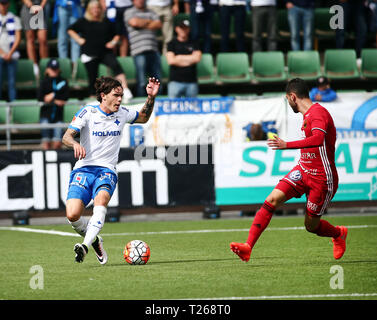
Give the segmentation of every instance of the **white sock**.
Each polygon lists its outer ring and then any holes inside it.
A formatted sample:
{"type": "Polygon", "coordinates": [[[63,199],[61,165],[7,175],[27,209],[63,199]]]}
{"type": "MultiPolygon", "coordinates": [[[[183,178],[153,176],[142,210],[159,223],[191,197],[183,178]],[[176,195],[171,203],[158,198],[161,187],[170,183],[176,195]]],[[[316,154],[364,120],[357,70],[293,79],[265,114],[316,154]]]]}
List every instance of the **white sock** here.
{"type": "Polygon", "coordinates": [[[68,220],[72,227],[77,233],[83,237],[85,237],[86,232],[87,230],[88,220],[83,217],[81,217],[76,221],[72,222],[68,220]]]}
{"type": "Polygon", "coordinates": [[[89,248],[89,247],[96,238],[103,226],[105,220],[105,216],[107,212],[107,208],[104,206],[94,206],[93,210],[93,214],[91,218],[88,223],[86,234],[83,243],[84,244],[89,248]]]}

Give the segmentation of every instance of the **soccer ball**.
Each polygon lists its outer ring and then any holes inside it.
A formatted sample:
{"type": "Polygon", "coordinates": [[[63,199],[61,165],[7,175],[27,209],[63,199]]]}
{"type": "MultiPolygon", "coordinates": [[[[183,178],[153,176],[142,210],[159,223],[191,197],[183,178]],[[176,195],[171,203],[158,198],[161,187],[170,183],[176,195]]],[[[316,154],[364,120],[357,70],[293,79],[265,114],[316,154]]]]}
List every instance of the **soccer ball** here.
{"type": "Polygon", "coordinates": [[[150,257],[150,249],[148,245],[148,244],[143,241],[139,240],[133,240],[129,242],[128,242],[124,249],[123,255],[126,262],[132,265],[142,265],[147,263],[150,257]]]}

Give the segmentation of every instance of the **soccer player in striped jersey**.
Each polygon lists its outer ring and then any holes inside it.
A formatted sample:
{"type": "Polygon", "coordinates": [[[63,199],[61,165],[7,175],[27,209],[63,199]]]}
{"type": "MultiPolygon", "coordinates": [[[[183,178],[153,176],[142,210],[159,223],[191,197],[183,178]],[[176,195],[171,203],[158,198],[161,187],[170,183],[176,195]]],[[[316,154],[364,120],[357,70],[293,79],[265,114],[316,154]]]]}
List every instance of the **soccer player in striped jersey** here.
{"type": "Polygon", "coordinates": [[[299,198],[305,193],[307,200],[306,205],[305,224],[306,230],[322,237],[331,237],[333,242],[333,255],[335,259],[341,259],[346,249],[347,228],[343,226],[333,226],[327,221],[320,218],[337,191],[338,183],[338,176],[335,164],[335,152],[336,130],[332,117],[324,107],[317,103],[313,104],[309,97],[309,90],[304,80],[297,78],[288,82],[286,90],[286,98],[293,111],[303,115],[303,123],[301,128],[303,135],[303,139],[291,142],[287,142],[276,136],[272,139],[268,139],[267,143],[273,150],[292,149],[301,149],[301,155],[298,163],[276,186],[255,216],[249,231],[249,235],[246,243],[231,242],[230,249],[244,261],[249,261],[252,250],[259,237],[268,225],[275,210],[294,197],[299,198]]]}
{"type": "Polygon", "coordinates": [[[118,161],[122,132],[126,123],[146,123],[149,119],[153,110],[155,98],[160,86],[159,80],[151,77],[145,89],[148,96],[146,102],[140,111],[132,110],[121,105],[123,94],[122,84],[117,80],[110,77],[102,77],[96,80],[95,86],[98,103],[88,104],[77,112],[62,139],[63,144],[74,150],[74,157],[78,159],[71,173],[66,205],[66,216],[73,229],[84,238],[83,243],[77,243],[74,248],[76,262],[83,262],[85,256],[88,252],[89,247],[92,246],[99,262],[104,265],[107,261],[107,254],[103,247],[103,239],[98,235],[104,224],[108,204],[115,189],[117,181],[116,165],[118,161]],[[83,210],[93,198],[94,204],[92,217],[88,220],[82,217],[83,210]],[[80,132],[80,143],[73,138],[80,132]]]}

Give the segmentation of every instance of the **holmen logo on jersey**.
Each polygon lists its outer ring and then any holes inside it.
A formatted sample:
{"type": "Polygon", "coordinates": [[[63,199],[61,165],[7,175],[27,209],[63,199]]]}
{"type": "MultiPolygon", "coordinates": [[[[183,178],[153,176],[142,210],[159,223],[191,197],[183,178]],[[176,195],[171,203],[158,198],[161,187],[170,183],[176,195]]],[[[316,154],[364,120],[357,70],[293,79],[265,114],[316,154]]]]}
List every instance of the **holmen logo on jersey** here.
{"type": "Polygon", "coordinates": [[[92,131],[92,135],[95,136],[101,136],[105,137],[106,136],[119,136],[121,135],[121,131],[119,130],[115,130],[117,131],[92,131]]]}

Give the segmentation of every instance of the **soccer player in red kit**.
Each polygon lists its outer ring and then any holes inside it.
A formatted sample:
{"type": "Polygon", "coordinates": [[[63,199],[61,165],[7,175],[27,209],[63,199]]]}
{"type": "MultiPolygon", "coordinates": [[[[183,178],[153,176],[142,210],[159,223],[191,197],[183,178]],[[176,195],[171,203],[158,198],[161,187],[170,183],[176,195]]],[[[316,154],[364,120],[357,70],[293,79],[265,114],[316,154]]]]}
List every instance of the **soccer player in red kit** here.
{"type": "Polygon", "coordinates": [[[301,149],[301,155],[298,163],[276,186],[255,216],[246,243],[240,243],[232,242],[229,247],[245,262],[249,261],[251,252],[256,242],[269,223],[275,210],[288,200],[294,197],[299,198],[305,193],[307,198],[306,206],[305,223],[306,230],[322,237],[332,237],[333,245],[333,254],[335,259],[341,259],[346,249],[347,228],[343,226],[335,226],[320,218],[338,189],[338,176],[335,164],[335,152],[336,130],[332,117],[326,109],[317,103],[313,104],[309,97],[309,90],[304,80],[297,78],[288,82],[286,90],[286,97],[290,106],[295,113],[300,112],[303,116],[303,123],[301,129],[304,137],[300,140],[287,142],[276,136],[272,139],[268,139],[267,143],[273,150],[286,149],[301,149]]]}

